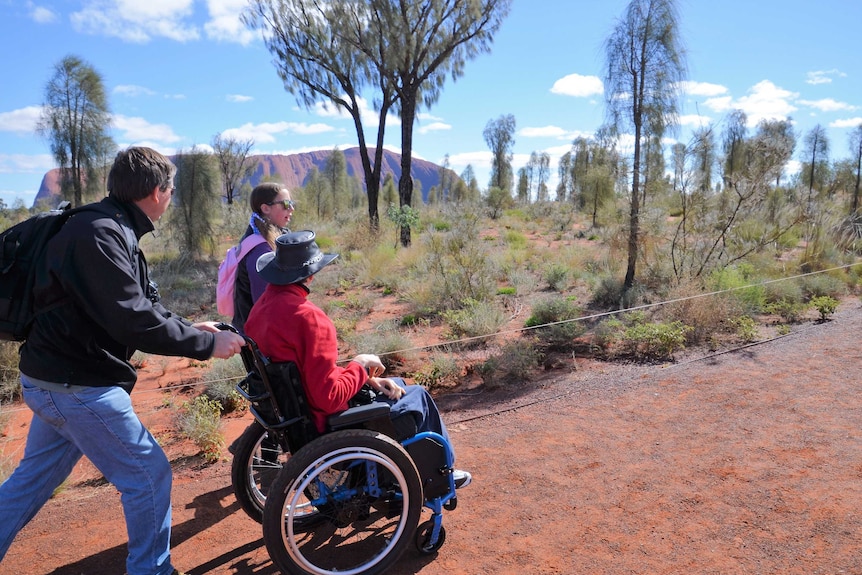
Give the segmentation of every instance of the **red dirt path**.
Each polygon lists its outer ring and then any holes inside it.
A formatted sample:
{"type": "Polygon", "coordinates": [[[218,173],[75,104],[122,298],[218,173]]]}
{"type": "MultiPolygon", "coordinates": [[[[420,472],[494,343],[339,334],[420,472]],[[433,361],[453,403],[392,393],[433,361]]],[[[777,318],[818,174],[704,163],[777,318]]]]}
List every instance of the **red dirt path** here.
{"type": "MultiPolygon", "coordinates": [[[[859,348],[862,318],[858,300],[847,300],[830,322],[802,326],[786,337],[706,359],[692,356],[663,366],[623,366],[590,362],[571,372],[557,372],[518,391],[472,392],[439,398],[458,453],[458,463],[474,473],[474,483],[460,493],[458,509],[445,515],[447,541],[436,557],[427,558],[410,549],[389,574],[514,574],[862,574],[862,353],[859,348]]],[[[134,394],[139,409],[174,461],[174,563],[192,575],[214,574],[261,575],[276,573],[262,543],[260,526],[240,511],[230,489],[229,461],[203,466],[187,445],[173,438],[161,395],[145,391],[176,377],[166,374],[160,379],[144,378],[134,394]]],[[[118,494],[110,485],[73,484],[50,502],[18,537],[0,567],[0,573],[70,575],[124,572],[125,534],[118,494]]],[[[8,432],[6,455],[26,430],[26,413],[19,413],[8,432]]],[[[228,442],[241,431],[249,415],[226,427],[228,442]]],[[[93,470],[83,464],[74,481],[93,476],[93,470]]],[[[146,372],[162,371],[163,366],[148,366],[146,372]]]]}

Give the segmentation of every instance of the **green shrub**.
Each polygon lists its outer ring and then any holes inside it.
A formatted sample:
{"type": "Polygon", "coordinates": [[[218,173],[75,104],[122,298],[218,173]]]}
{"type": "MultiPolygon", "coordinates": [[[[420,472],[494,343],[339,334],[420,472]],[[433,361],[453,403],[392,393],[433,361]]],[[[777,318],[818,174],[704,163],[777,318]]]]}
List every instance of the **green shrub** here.
{"type": "Polygon", "coordinates": [[[621,339],[622,348],[633,357],[651,360],[672,360],[674,353],[685,348],[686,334],[691,328],[679,321],[671,322],[638,322],[626,328],[623,333],[621,339]]]}
{"type": "MultiPolygon", "coordinates": [[[[444,311],[442,316],[449,327],[451,336],[455,339],[480,337],[497,333],[508,319],[505,313],[492,302],[468,299],[464,303],[462,308],[444,311]]],[[[485,339],[469,342],[472,346],[485,344],[485,339]]]]}
{"type": "Polygon", "coordinates": [[[569,271],[565,266],[558,264],[552,264],[545,270],[545,274],[544,278],[549,288],[555,291],[562,291],[566,288],[569,275],[569,271]]]}
{"type": "Polygon", "coordinates": [[[805,299],[810,300],[819,296],[829,296],[833,298],[841,297],[847,293],[846,283],[840,278],[824,273],[820,273],[803,277],[802,282],[801,290],[805,295],[805,299]]]}
{"type": "Polygon", "coordinates": [[[455,383],[460,374],[460,368],[457,362],[454,358],[443,355],[437,355],[429,363],[425,365],[417,372],[413,376],[414,383],[421,385],[430,390],[443,387],[448,383],[455,383]]]}
{"type": "Polygon", "coordinates": [[[513,249],[523,249],[527,247],[527,239],[525,235],[517,231],[511,230],[506,230],[503,237],[506,244],[513,249]]]}
{"type": "Polygon", "coordinates": [[[732,294],[722,293],[692,297],[703,293],[696,284],[678,286],[670,291],[667,298],[672,302],[659,308],[657,312],[658,318],[664,320],[678,320],[691,327],[687,335],[687,344],[697,344],[714,339],[718,334],[732,332],[736,327],[728,323],[728,318],[738,317],[744,314],[744,306],[732,294]]]}
{"type": "Polygon", "coordinates": [[[782,301],[800,304],[805,300],[802,288],[798,282],[794,280],[782,280],[768,283],[764,285],[764,295],[765,305],[782,301]]]}
{"type": "Polygon", "coordinates": [[[496,354],[489,357],[475,368],[482,379],[485,386],[490,389],[497,388],[505,384],[523,383],[529,379],[536,368],[542,356],[531,338],[519,338],[508,343],[496,354]]]}
{"type": "Polygon", "coordinates": [[[203,393],[210,399],[219,403],[222,413],[229,413],[242,410],[246,407],[245,401],[236,389],[236,384],[246,376],[246,371],[240,355],[236,355],[226,360],[215,359],[211,363],[207,375],[207,383],[203,393]]]}
{"type": "Polygon", "coordinates": [[[496,288],[495,277],[487,256],[488,247],[478,240],[478,219],[475,214],[467,213],[454,222],[452,230],[447,232],[430,232],[422,236],[422,246],[426,256],[417,260],[410,281],[401,282],[400,288],[404,297],[424,312],[437,313],[449,309],[459,309],[465,299],[480,301],[489,299],[496,288]]]}
{"type": "Polygon", "coordinates": [[[623,280],[614,276],[604,276],[599,279],[599,284],[594,290],[592,298],[592,304],[600,309],[619,309],[623,298],[624,286],[623,280]]]}
{"type": "Polygon", "coordinates": [[[786,323],[794,323],[798,322],[808,306],[806,304],[785,299],[766,304],[763,311],[767,313],[779,315],[786,323]]]}
{"type": "Polygon", "coordinates": [[[575,338],[583,334],[585,330],[583,323],[577,320],[581,315],[581,309],[567,298],[557,296],[543,299],[539,301],[533,306],[531,315],[525,323],[525,327],[534,328],[533,332],[539,341],[550,349],[562,351],[571,349],[575,338]]]}
{"type": "Polygon", "coordinates": [[[823,322],[836,311],[839,304],[838,300],[829,296],[817,296],[812,299],[810,303],[820,314],[820,318],[823,322]]]}
{"type": "Polygon", "coordinates": [[[368,353],[381,356],[383,362],[389,366],[400,365],[410,360],[413,355],[411,349],[415,347],[409,337],[399,329],[399,322],[385,322],[378,325],[373,329],[350,333],[345,336],[344,340],[355,353],[368,353]]]}
{"type": "Polygon", "coordinates": [[[725,290],[742,304],[746,313],[756,313],[762,310],[766,302],[764,285],[759,285],[759,280],[754,277],[754,269],[750,266],[742,264],[737,266],[730,266],[714,272],[710,275],[711,289],[717,291],[725,290]]]}
{"type": "Polygon", "coordinates": [[[21,394],[21,390],[19,379],[18,363],[19,359],[18,350],[20,343],[4,341],[0,343],[0,404],[14,401],[20,398],[21,394]]]}
{"type": "Polygon", "coordinates": [[[757,322],[749,316],[742,316],[730,320],[731,325],[735,326],[736,333],[743,343],[750,343],[756,341],[759,336],[757,322]]]}
{"type": "Polygon", "coordinates": [[[214,462],[220,458],[220,451],[224,443],[224,437],[221,431],[221,408],[218,402],[208,398],[204,395],[200,395],[190,402],[185,402],[182,407],[177,413],[177,421],[180,431],[200,448],[207,461],[214,462]]]}
{"type": "Polygon", "coordinates": [[[516,295],[517,289],[513,286],[504,286],[497,289],[497,295],[516,295]]]}

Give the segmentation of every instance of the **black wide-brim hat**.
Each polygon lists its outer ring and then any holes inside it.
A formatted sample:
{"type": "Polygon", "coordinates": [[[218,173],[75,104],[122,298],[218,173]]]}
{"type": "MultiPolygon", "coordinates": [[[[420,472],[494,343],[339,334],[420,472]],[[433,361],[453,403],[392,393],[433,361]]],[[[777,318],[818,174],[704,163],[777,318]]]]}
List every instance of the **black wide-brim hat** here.
{"type": "Polygon", "coordinates": [[[259,257],[256,263],[256,269],[263,279],[269,283],[277,285],[284,285],[296,283],[315,274],[337,258],[339,254],[324,254],[320,249],[315,240],[315,233],[309,230],[290,232],[283,234],[276,239],[276,249],[259,257]]]}

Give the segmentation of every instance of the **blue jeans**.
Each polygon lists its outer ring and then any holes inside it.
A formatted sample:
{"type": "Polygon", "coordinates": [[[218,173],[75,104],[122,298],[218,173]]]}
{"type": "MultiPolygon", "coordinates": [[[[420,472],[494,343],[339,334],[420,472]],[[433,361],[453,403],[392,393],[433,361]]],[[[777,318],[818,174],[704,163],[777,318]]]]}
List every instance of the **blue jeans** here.
{"type": "Polygon", "coordinates": [[[37,513],[59,485],[66,479],[83,453],[119,491],[127,525],[128,542],[127,575],[169,575],[173,569],[170,560],[171,497],[172,475],[170,464],[162,449],[134,412],[129,394],[120,387],[82,387],[73,392],[47,391],[33,384],[38,381],[21,374],[24,401],[34,412],[23,457],[15,471],[0,487],[0,561],[4,557],[15,536],[37,513]]]}
{"type": "Polygon", "coordinates": [[[405,393],[399,400],[395,401],[388,398],[382,393],[377,396],[376,401],[388,403],[390,407],[390,417],[394,418],[400,415],[411,414],[416,424],[416,432],[423,432],[428,431],[437,433],[444,437],[451,447],[451,442],[448,432],[437,407],[433,399],[426,389],[418,385],[409,385],[400,377],[391,378],[404,388],[405,393]]]}

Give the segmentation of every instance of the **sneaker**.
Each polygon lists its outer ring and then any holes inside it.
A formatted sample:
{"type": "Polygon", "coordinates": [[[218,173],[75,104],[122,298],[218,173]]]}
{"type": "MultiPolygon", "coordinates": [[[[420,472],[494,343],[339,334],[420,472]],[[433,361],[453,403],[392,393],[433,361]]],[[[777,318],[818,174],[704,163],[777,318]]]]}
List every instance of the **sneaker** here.
{"type": "Polygon", "coordinates": [[[453,477],[456,490],[457,489],[464,487],[470,484],[472,480],[472,475],[468,471],[457,469],[453,469],[453,477]]]}

